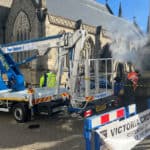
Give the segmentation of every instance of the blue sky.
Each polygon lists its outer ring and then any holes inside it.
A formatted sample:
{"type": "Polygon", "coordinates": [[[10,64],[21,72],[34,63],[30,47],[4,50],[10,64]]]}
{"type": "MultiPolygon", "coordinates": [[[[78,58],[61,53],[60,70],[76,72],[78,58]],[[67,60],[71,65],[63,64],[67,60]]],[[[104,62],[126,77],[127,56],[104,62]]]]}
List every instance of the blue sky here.
{"type": "MultiPolygon", "coordinates": [[[[147,29],[147,20],[148,16],[150,13],[150,0],[108,0],[108,3],[115,15],[118,15],[118,11],[120,3],[121,1],[122,5],[122,14],[124,18],[130,20],[128,21],[133,21],[133,17],[135,16],[136,17],[136,21],[142,30],[143,31],[145,32],[147,29]]],[[[106,2],[106,0],[96,0],[99,2],[105,4],[106,2]]]]}

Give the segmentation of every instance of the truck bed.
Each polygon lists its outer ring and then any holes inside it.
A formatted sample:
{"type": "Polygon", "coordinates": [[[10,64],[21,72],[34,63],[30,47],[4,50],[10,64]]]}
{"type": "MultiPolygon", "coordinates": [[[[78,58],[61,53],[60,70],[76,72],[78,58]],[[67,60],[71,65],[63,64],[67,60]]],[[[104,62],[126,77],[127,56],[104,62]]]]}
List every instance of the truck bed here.
{"type": "MultiPolygon", "coordinates": [[[[0,92],[0,100],[13,101],[23,101],[28,102],[29,100],[30,93],[29,95],[28,90],[29,89],[26,89],[22,91],[13,92],[15,91],[6,90],[8,91],[5,90],[0,92]]],[[[44,87],[46,88],[34,88],[34,99],[37,99],[46,97],[50,96],[52,97],[56,95],[55,93],[56,89],[54,88],[50,88],[44,87]]],[[[63,92],[64,93],[68,91],[64,88],[60,88],[59,92],[60,96],[63,92]]]]}

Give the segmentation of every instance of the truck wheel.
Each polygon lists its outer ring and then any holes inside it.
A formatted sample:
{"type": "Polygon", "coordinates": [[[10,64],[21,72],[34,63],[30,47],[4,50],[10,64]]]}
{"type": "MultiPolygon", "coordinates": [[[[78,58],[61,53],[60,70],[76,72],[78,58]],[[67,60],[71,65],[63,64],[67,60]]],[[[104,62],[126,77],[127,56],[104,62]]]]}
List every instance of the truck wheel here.
{"type": "Polygon", "coordinates": [[[28,118],[29,114],[28,116],[29,111],[28,110],[27,105],[19,103],[17,105],[16,103],[13,107],[13,114],[14,118],[17,122],[22,123],[28,121],[28,118]]]}

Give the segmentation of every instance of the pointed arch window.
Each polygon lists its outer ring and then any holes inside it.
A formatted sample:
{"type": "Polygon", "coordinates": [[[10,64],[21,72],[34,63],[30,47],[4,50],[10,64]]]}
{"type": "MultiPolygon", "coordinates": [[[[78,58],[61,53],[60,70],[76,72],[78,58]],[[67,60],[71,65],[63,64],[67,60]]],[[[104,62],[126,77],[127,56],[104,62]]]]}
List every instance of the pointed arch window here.
{"type": "MultiPolygon", "coordinates": [[[[14,23],[13,33],[13,37],[14,41],[19,41],[26,40],[30,39],[30,35],[31,27],[29,19],[27,15],[24,11],[20,11],[17,16],[14,23]]],[[[25,59],[30,56],[30,53],[28,52],[21,52],[19,53],[13,54],[14,57],[16,62],[19,62],[25,59]]]]}

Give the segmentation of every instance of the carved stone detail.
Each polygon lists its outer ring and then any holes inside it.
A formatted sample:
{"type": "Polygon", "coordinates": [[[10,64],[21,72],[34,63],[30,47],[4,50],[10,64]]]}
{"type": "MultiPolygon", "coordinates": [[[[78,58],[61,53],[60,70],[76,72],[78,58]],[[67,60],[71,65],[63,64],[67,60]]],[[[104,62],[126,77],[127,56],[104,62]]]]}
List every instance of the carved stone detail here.
{"type": "Polygon", "coordinates": [[[26,32],[29,32],[31,29],[28,17],[27,16],[23,11],[21,11],[16,18],[14,25],[13,33],[13,37],[17,40],[19,40],[19,39],[17,39],[18,32],[20,35],[22,31],[22,33],[24,38],[21,39],[20,40],[27,39],[25,34],[27,34],[25,33],[30,34],[28,33],[26,32]]]}
{"type": "MultiPolygon", "coordinates": [[[[28,17],[25,13],[26,12],[21,11],[18,13],[18,17],[17,15],[14,25],[13,33],[13,37],[14,41],[17,41],[26,40],[30,38],[30,34],[31,28],[30,23],[28,17]]],[[[13,54],[13,55],[16,61],[18,62],[22,61],[28,57],[30,57],[31,53],[32,52],[19,52],[21,53],[13,54]]]]}
{"type": "MultiPolygon", "coordinates": [[[[75,29],[75,26],[76,22],[70,19],[65,18],[58,16],[54,16],[56,15],[49,14],[48,17],[50,23],[56,25],[72,29],[75,29]]],[[[83,23],[83,28],[89,32],[87,33],[94,34],[96,33],[96,27],[84,24],[83,23]]]]}
{"type": "Polygon", "coordinates": [[[62,26],[73,29],[75,28],[75,22],[71,20],[62,18],[62,17],[51,15],[49,13],[48,18],[50,23],[53,24],[57,25],[62,26]]]}
{"type": "Polygon", "coordinates": [[[14,2],[13,0],[12,6],[10,10],[10,11],[6,25],[6,42],[14,42],[15,40],[13,36],[14,26],[14,24],[18,15],[21,11],[25,12],[25,13],[27,16],[29,20],[31,27],[31,38],[36,37],[38,37],[39,30],[38,28],[39,24],[36,13],[36,8],[34,6],[32,1],[30,0],[15,0],[14,2]]]}
{"type": "Polygon", "coordinates": [[[88,38],[87,39],[84,43],[84,46],[82,51],[81,52],[81,59],[90,58],[94,58],[94,42],[93,41],[90,37],[88,38]]]}

